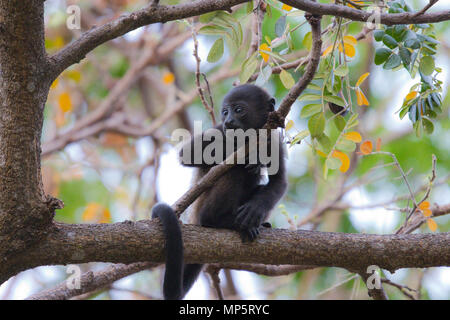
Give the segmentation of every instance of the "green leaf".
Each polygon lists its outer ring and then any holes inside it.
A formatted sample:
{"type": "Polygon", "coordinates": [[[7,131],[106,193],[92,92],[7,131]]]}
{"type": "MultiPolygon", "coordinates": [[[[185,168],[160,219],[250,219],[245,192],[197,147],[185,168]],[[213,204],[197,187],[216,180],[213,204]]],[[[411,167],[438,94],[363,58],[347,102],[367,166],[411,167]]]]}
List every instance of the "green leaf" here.
{"type": "Polygon", "coordinates": [[[325,128],[325,118],[323,113],[319,113],[314,115],[309,119],[308,124],[308,128],[312,138],[318,137],[322,134],[325,128]]]}
{"type": "Polygon", "coordinates": [[[224,43],[223,38],[220,38],[216,40],[211,48],[207,57],[207,61],[211,63],[217,62],[222,56],[224,52],[224,43]]]}
{"type": "Polygon", "coordinates": [[[400,56],[396,54],[392,54],[383,66],[384,69],[389,70],[395,68],[399,66],[401,62],[401,60],[400,56]]]}
{"type": "Polygon", "coordinates": [[[435,68],[435,63],[433,57],[429,56],[425,56],[420,60],[419,69],[424,75],[431,75],[433,72],[435,68]]]}
{"type": "Polygon", "coordinates": [[[322,105],[320,104],[307,104],[309,105],[305,105],[302,109],[300,115],[301,118],[306,118],[315,114],[322,111],[322,105]]]}
{"type": "Polygon", "coordinates": [[[399,42],[404,40],[407,35],[407,27],[404,25],[395,25],[394,27],[393,34],[393,38],[397,41],[399,42]]]}
{"type": "Polygon", "coordinates": [[[239,77],[240,83],[243,84],[247,82],[249,78],[253,75],[258,66],[258,62],[257,57],[258,52],[254,52],[247,60],[245,60],[241,68],[241,71],[239,77]]]}
{"type": "Polygon", "coordinates": [[[336,147],[341,151],[346,152],[352,152],[356,149],[356,145],[353,141],[345,139],[340,139],[340,141],[338,142],[336,147]]]}
{"type": "Polygon", "coordinates": [[[342,107],[345,107],[345,103],[343,99],[341,97],[335,96],[325,96],[323,97],[325,101],[331,102],[342,107]]]}
{"type": "Polygon", "coordinates": [[[275,34],[278,36],[276,37],[280,37],[283,35],[286,28],[286,16],[283,15],[276,21],[275,26],[275,34]]]}
{"type": "Polygon", "coordinates": [[[337,130],[340,132],[345,128],[346,122],[344,117],[340,115],[338,115],[333,119],[333,123],[335,124],[337,130]]]}
{"type": "Polygon", "coordinates": [[[389,57],[392,53],[392,51],[386,48],[378,48],[375,53],[375,56],[374,61],[376,65],[379,65],[385,62],[389,57]]]}
{"type": "Polygon", "coordinates": [[[414,123],[418,120],[418,108],[416,103],[412,105],[411,105],[409,109],[409,116],[410,120],[414,123]]]}
{"type": "Polygon", "coordinates": [[[280,79],[286,89],[290,89],[291,88],[295,85],[295,81],[291,74],[285,70],[282,70],[280,73],[280,79]]]}
{"type": "Polygon", "coordinates": [[[272,74],[272,69],[270,65],[268,63],[262,70],[262,72],[260,72],[255,82],[255,85],[259,86],[263,86],[269,79],[272,74]]]}
{"type": "Polygon", "coordinates": [[[312,33],[310,32],[308,32],[304,37],[302,41],[302,43],[305,48],[309,50],[311,50],[312,46],[312,33]]]}
{"type": "Polygon", "coordinates": [[[406,67],[410,67],[409,66],[411,62],[411,52],[407,49],[404,47],[400,47],[399,50],[399,54],[401,58],[401,59],[406,67]]]}
{"type": "Polygon", "coordinates": [[[323,151],[328,154],[331,150],[332,146],[333,146],[329,137],[325,134],[322,134],[317,137],[316,138],[323,151]]]}
{"type": "Polygon", "coordinates": [[[333,170],[336,169],[340,168],[341,164],[342,165],[341,161],[337,158],[333,157],[329,157],[326,161],[326,164],[328,168],[333,170]]]}
{"type": "Polygon", "coordinates": [[[385,34],[384,30],[376,30],[373,32],[374,36],[374,37],[376,41],[381,41],[383,37],[385,34]]]}
{"type": "Polygon", "coordinates": [[[276,59],[280,60],[284,62],[288,61],[285,59],[279,54],[275,52],[271,51],[261,50],[263,52],[271,56],[276,59]]]}
{"type": "Polygon", "coordinates": [[[432,134],[434,130],[434,126],[432,122],[428,119],[424,117],[422,119],[423,123],[423,127],[426,134],[432,134]]]}
{"type": "Polygon", "coordinates": [[[321,95],[315,94],[302,94],[298,99],[298,101],[310,101],[319,100],[321,99],[321,95]]]}
{"type": "Polygon", "coordinates": [[[343,77],[347,75],[349,71],[349,70],[348,66],[344,65],[340,65],[334,70],[334,74],[338,76],[343,77]]]}
{"type": "Polygon", "coordinates": [[[417,137],[419,138],[421,137],[423,132],[422,123],[422,118],[421,120],[414,123],[413,126],[414,129],[417,137]]]}
{"type": "Polygon", "coordinates": [[[405,116],[409,109],[408,107],[401,109],[401,111],[399,113],[399,118],[402,119],[403,119],[404,115],[405,116]]]}
{"type": "Polygon", "coordinates": [[[359,121],[358,120],[358,114],[356,113],[354,114],[350,117],[350,118],[347,123],[347,129],[348,129],[357,125],[358,125],[359,121]]]}
{"type": "Polygon", "coordinates": [[[218,11],[213,11],[199,16],[199,22],[203,23],[207,23],[209,22],[217,15],[218,11]]]}
{"type": "Polygon", "coordinates": [[[249,1],[247,4],[246,8],[246,12],[247,14],[251,14],[253,10],[253,1],[249,1]]]}
{"type": "Polygon", "coordinates": [[[310,83],[307,87],[307,89],[316,90],[317,90],[321,91],[322,89],[323,88],[318,85],[313,83],[310,83]]]}
{"type": "Polygon", "coordinates": [[[309,130],[304,130],[295,135],[291,143],[291,145],[295,144],[299,142],[309,136],[309,130]]]}
{"type": "Polygon", "coordinates": [[[412,49],[416,49],[420,48],[420,43],[417,39],[413,38],[414,39],[409,39],[404,42],[404,46],[412,49]]]}
{"type": "Polygon", "coordinates": [[[328,168],[326,162],[325,163],[323,169],[323,176],[324,180],[327,180],[328,174],[328,168]]]}
{"type": "Polygon", "coordinates": [[[227,31],[221,27],[217,26],[209,26],[209,25],[201,28],[198,32],[198,33],[208,35],[223,35],[227,34],[227,31]]]}
{"type": "Polygon", "coordinates": [[[392,37],[389,35],[385,34],[382,39],[382,41],[388,48],[393,49],[397,47],[398,46],[398,42],[392,37]]]}

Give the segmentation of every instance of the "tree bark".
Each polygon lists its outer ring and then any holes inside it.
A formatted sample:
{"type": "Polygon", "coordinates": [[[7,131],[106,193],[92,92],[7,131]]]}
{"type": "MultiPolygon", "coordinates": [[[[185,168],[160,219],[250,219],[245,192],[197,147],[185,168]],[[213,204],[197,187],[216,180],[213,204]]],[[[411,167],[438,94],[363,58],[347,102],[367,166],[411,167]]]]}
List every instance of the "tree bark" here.
{"type": "MultiPolygon", "coordinates": [[[[261,234],[255,242],[243,244],[237,233],[229,230],[205,228],[193,225],[182,225],[186,263],[257,263],[277,265],[281,264],[300,265],[311,265],[325,267],[341,267],[354,272],[364,270],[371,264],[392,272],[399,268],[443,266],[450,266],[450,233],[395,235],[353,234],[298,230],[270,229],[261,230],[261,234]]],[[[148,261],[156,263],[164,261],[164,238],[161,225],[155,221],[126,222],[111,224],[55,224],[48,236],[25,253],[16,255],[0,266],[0,283],[19,272],[39,265],[61,265],[94,262],[130,263],[148,261]]]]}
{"type": "Polygon", "coordinates": [[[0,0],[0,7],[0,157],[0,257],[6,260],[13,254],[25,249],[44,236],[46,228],[51,222],[54,202],[48,200],[43,191],[40,168],[40,142],[43,120],[43,111],[50,84],[46,76],[46,58],[44,42],[44,6],[42,0],[0,0]]]}

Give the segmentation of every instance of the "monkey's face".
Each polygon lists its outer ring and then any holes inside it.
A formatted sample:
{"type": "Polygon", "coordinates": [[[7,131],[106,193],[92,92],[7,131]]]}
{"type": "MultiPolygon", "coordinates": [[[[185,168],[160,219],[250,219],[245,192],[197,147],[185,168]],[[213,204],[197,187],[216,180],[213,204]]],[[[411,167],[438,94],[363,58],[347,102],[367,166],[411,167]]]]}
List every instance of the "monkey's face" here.
{"type": "Polygon", "coordinates": [[[262,128],[267,120],[268,113],[274,110],[274,106],[275,100],[268,95],[263,89],[253,85],[246,84],[234,88],[225,96],[222,107],[221,116],[224,130],[229,129],[241,129],[246,130],[251,128],[256,129],[262,128]]]}
{"type": "Polygon", "coordinates": [[[248,110],[249,112],[249,107],[245,101],[233,101],[233,104],[224,104],[222,108],[221,114],[224,130],[229,129],[238,129],[240,128],[244,130],[248,129],[252,127],[251,121],[249,121],[249,117],[248,110]]]}

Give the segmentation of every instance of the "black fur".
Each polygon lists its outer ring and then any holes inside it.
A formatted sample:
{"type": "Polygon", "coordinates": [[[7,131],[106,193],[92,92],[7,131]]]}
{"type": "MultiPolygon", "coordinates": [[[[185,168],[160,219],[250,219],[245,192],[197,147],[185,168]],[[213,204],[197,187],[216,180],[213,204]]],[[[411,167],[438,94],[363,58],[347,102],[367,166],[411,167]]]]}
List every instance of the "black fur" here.
{"type": "MultiPolygon", "coordinates": [[[[271,210],[284,194],[287,184],[285,172],[284,148],[280,138],[279,149],[279,169],[277,173],[269,176],[269,182],[265,185],[259,185],[261,164],[239,164],[234,166],[218,179],[212,187],[204,192],[195,202],[193,212],[193,223],[206,227],[231,229],[238,231],[243,241],[252,241],[258,236],[260,227],[265,226],[271,210]]],[[[225,96],[221,110],[222,123],[216,126],[223,134],[226,129],[261,129],[266,122],[270,111],[274,110],[275,100],[262,89],[253,85],[246,84],[234,88],[225,96]]],[[[164,298],[169,299],[182,299],[197,278],[202,266],[198,264],[188,264],[181,270],[183,263],[183,252],[180,228],[174,213],[170,207],[158,205],[153,209],[153,215],[161,218],[163,223],[167,241],[166,248],[167,256],[164,283],[164,298]],[[181,288],[181,278],[183,283],[181,288]]],[[[198,167],[197,180],[205,175],[213,166],[205,163],[191,163],[182,163],[188,166],[198,167]]],[[[183,156],[183,150],[191,149],[192,156],[194,141],[203,137],[194,137],[182,150],[180,155],[183,156]]],[[[212,142],[202,141],[202,151],[212,142]]],[[[208,132],[207,129],[202,135],[208,132]]]]}

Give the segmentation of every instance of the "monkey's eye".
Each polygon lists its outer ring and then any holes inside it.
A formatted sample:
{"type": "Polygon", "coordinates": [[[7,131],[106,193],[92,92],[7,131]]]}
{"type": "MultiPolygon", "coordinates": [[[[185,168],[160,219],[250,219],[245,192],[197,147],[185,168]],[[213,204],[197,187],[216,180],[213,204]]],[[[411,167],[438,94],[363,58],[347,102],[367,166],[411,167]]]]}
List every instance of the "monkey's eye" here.
{"type": "Polygon", "coordinates": [[[228,111],[226,109],[222,111],[222,113],[225,117],[226,116],[228,115],[228,111]]]}
{"type": "Polygon", "coordinates": [[[237,113],[240,113],[242,110],[243,109],[239,106],[238,105],[235,109],[236,114],[237,113]]]}

